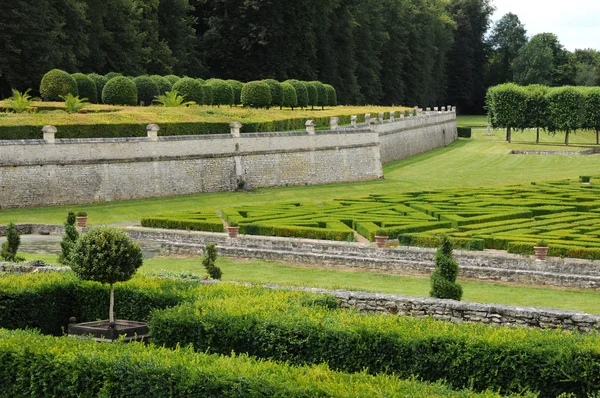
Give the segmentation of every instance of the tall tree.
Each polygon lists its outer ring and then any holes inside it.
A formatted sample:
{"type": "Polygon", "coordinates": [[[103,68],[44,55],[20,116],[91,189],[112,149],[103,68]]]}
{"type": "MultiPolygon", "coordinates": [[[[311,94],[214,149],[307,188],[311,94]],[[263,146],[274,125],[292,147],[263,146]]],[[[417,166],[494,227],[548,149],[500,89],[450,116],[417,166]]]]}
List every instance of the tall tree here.
{"type": "Polygon", "coordinates": [[[556,35],[549,33],[541,33],[532,37],[527,44],[522,47],[514,63],[514,75],[516,82],[522,85],[535,84],[540,84],[552,86],[559,86],[573,84],[575,73],[575,69],[573,65],[570,61],[570,54],[560,43],[556,35]]]}
{"type": "Polygon", "coordinates": [[[488,60],[488,45],[484,38],[490,24],[490,17],[494,9],[489,0],[456,0],[449,3],[448,12],[456,24],[453,47],[448,56],[447,64],[448,78],[448,84],[447,93],[448,103],[455,104],[460,112],[475,113],[483,112],[485,93],[485,84],[484,79],[486,67],[488,60]]]}
{"type": "Polygon", "coordinates": [[[512,13],[507,13],[495,24],[492,31],[489,39],[489,43],[492,51],[489,62],[489,68],[487,76],[487,85],[491,86],[514,81],[513,70],[512,65],[520,50],[527,42],[526,29],[519,19],[518,16],[512,13]]]}

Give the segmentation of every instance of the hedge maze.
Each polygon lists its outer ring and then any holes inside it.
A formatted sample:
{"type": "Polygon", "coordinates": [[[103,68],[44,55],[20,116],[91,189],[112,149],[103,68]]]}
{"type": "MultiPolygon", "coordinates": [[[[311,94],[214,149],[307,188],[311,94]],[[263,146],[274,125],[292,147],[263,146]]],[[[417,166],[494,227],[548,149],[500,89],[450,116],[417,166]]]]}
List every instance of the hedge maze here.
{"type": "MultiPolygon", "coordinates": [[[[225,221],[238,223],[242,234],[338,240],[354,240],[354,231],[372,241],[376,234],[386,235],[393,239],[398,239],[401,245],[437,247],[439,234],[447,234],[458,248],[474,250],[495,249],[524,254],[533,254],[533,246],[542,238],[550,245],[550,256],[600,259],[600,185],[594,185],[592,177],[581,177],[580,181],[568,180],[491,188],[455,189],[403,193],[396,195],[376,195],[332,200],[320,203],[303,201],[238,207],[222,209],[222,216],[225,221]],[[590,179],[593,183],[581,183],[590,179]]],[[[142,219],[142,225],[152,227],[223,231],[222,221],[213,211],[202,211],[142,219]]]]}

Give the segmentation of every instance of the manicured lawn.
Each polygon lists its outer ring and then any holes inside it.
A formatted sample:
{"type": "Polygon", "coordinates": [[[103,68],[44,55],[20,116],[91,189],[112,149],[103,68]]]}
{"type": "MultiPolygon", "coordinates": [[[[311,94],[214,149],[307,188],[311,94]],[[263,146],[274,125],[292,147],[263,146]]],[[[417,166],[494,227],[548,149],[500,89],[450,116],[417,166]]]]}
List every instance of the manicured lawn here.
{"type": "Polygon", "coordinates": [[[487,115],[461,115],[457,117],[457,127],[485,127],[488,123],[488,119],[487,115]]]}

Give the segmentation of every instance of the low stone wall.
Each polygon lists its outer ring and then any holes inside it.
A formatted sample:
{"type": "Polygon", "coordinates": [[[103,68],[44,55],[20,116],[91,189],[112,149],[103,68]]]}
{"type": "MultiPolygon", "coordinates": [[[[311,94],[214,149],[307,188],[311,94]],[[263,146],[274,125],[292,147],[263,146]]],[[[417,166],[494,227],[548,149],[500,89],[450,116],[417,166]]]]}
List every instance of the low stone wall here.
{"type": "Polygon", "coordinates": [[[509,152],[509,154],[526,155],[591,155],[600,153],[600,149],[593,148],[588,150],[578,151],[549,151],[551,150],[546,151],[540,150],[513,150],[509,152]]]}

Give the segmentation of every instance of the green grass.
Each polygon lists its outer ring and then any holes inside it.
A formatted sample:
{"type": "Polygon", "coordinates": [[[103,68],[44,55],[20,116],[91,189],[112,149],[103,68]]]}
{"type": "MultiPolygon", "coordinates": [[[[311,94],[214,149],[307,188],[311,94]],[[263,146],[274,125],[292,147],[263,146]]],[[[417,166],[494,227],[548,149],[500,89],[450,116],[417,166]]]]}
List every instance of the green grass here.
{"type": "Polygon", "coordinates": [[[457,117],[457,127],[486,127],[488,123],[487,115],[461,115],[457,117]]]}

